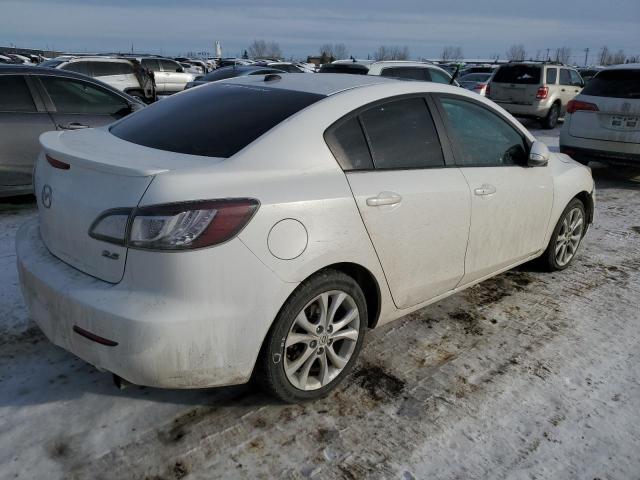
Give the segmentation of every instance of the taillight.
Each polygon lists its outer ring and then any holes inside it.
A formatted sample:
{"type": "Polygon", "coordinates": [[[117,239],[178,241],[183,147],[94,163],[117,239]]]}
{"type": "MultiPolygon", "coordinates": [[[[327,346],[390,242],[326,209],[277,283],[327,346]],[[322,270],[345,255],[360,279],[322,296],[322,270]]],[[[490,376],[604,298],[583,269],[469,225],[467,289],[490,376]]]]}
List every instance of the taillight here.
{"type": "Polygon", "coordinates": [[[566,110],[568,114],[572,114],[578,111],[599,111],[598,107],[595,104],[578,100],[570,100],[567,105],[566,110]]]}
{"type": "Polygon", "coordinates": [[[548,97],[549,89],[548,87],[539,87],[536,94],[536,99],[545,99],[548,97]]]}
{"type": "Polygon", "coordinates": [[[46,159],[49,164],[53,167],[59,169],[67,170],[70,169],[70,164],[55,159],[47,154],[45,154],[46,159]]]}
{"type": "Polygon", "coordinates": [[[106,212],[99,217],[90,228],[89,235],[93,238],[134,248],[160,250],[185,250],[201,248],[220,244],[232,238],[240,232],[252,217],[259,206],[259,202],[254,199],[241,198],[177,203],[152,206],[127,210],[119,209],[106,212]]]}

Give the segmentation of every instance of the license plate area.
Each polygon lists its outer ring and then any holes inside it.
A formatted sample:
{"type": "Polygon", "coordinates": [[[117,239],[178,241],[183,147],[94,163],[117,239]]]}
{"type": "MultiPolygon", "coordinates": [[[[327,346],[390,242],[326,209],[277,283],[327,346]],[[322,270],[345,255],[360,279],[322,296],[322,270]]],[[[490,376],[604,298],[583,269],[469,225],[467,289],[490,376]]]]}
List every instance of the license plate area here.
{"type": "Polygon", "coordinates": [[[635,130],[640,129],[640,117],[636,116],[630,116],[612,115],[610,118],[609,127],[616,130],[635,130]]]}

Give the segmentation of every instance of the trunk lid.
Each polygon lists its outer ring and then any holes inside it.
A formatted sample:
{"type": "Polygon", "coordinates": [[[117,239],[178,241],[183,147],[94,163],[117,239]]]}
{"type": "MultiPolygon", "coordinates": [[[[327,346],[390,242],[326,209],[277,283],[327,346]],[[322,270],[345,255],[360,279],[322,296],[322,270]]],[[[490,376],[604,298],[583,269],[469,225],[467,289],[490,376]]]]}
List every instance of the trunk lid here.
{"type": "Polygon", "coordinates": [[[40,154],[35,168],[34,188],[38,204],[42,240],[51,253],[61,260],[83,272],[105,281],[116,284],[123,278],[126,260],[127,247],[95,239],[89,236],[89,230],[94,221],[104,212],[111,209],[136,207],[155,176],[169,171],[177,166],[200,166],[204,162],[202,158],[155,150],[118,139],[105,128],[66,132],[48,132],[39,137],[44,150],[40,154]]]}
{"type": "Polygon", "coordinates": [[[569,131],[569,136],[597,140],[612,141],[626,143],[640,143],[640,99],[630,99],[598,96],[580,95],[576,100],[593,104],[598,107],[598,111],[585,111],[579,110],[571,114],[571,119],[569,131]]]}

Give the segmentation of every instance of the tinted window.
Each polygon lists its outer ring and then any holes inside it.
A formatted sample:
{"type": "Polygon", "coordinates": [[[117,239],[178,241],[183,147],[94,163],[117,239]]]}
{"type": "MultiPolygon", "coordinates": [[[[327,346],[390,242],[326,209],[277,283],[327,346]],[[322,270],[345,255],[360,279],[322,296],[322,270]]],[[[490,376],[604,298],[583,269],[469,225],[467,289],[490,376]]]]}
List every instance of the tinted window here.
{"type": "Polygon", "coordinates": [[[320,68],[319,73],[336,73],[357,74],[366,75],[369,69],[365,66],[360,64],[325,64],[320,68]]]}
{"type": "Polygon", "coordinates": [[[557,76],[557,68],[548,68],[546,72],[546,84],[556,84],[557,76]]]}
{"type": "Polygon", "coordinates": [[[285,73],[281,70],[275,69],[263,69],[261,70],[257,70],[250,73],[249,75],[263,75],[272,74],[285,73]]]}
{"type": "Polygon", "coordinates": [[[568,69],[561,69],[560,72],[560,84],[563,85],[570,85],[572,84],[570,72],[568,69]]]}
{"type": "Polygon", "coordinates": [[[120,62],[93,62],[92,69],[93,67],[93,76],[97,77],[104,76],[131,74],[133,73],[133,67],[130,63],[120,62]]]}
{"type": "Polygon", "coordinates": [[[376,169],[414,168],[444,165],[444,159],[433,121],[423,98],[410,98],[390,102],[375,106],[363,112],[360,116],[366,136],[368,140],[374,164],[376,169]]]}
{"type": "Polygon", "coordinates": [[[78,73],[90,76],[92,75],[90,67],[89,62],[83,61],[74,62],[64,65],[61,69],[78,73]]]}
{"type": "Polygon", "coordinates": [[[57,112],[62,113],[87,114],[107,114],[112,115],[122,111],[129,107],[126,101],[121,97],[101,87],[84,82],[65,78],[42,76],[40,78],[56,108],[57,112]]]}
{"type": "Polygon", "coordinates": [[[444,73],[434,69],[430,71],[431,78],[433,82],[446,84],[450,84],[452,78],[448,76],[444,73]]]}
{"type": "Polygon", "coordinates": [[[411,80],[427,81],[431,81],[431,77],[427,68],[407,67],[389,67],[382,70],[380,75],[386,77],[397,78],[411,80]]]}
{"type": "Polygon", "coordinates": [[[23,76],[5,75],[0,75],[0,111],[9,112],[35,112],[36,108],[29,89],[23,76]]]}
{"type": "Polygon", "coordinates": [[[493,166],[524,165],[526,161],[526,145],[520,133],[513,127],[497,115],[483,107],[467,101],[444,97],[441,101],[448,120],[448,126],[456,153],[456,160],[464,166],[493,166]]]}
{"type": "Polygon", "coordinates": [[[215,81],[224,79],[231,78],[242,75],[243,70],[233,67],[225,67],[214,70],[203,77],[202,76],[202,80],[211,81],[215,81]]]}
{"type": "Polygon", "coordinates": [[[500,66],[494,77],[493,82],[500,83],[523,84],[536,84],[540,83],[541,75],[541,67],[539,66],[521,64],[519,65],[500,66]]]}
{"type": "Polygon", "coordinates": [[[640,99],[640,69],[617,69],[615,70],[601,71],[591,79],[589,83],[582,92],[582,94],[595,96],[621,98],[640,99]]]}
{"type": "Polygon", "coordinates": [[[161,59],[160,62],[163,71],[168,72],[178,72],[181,67],[180,66],[177,62],[174,62],[169,60],[161,59]]]}
{"type": "Polygon", "coordinates": [[[142,59],[141,62],[142,66],[153,72],[160,71],[160,66],[158,60],[154,59],[142,59]]]}
{"type": "Polygon", "coordinates": [[[373,164],[367,143],[359,121],[357,117],[353,117],[346,121],[329,130],[325,138],[332,152],[343,170],[347,171],[352,170],[373,169],[373,164]]]}
{"type": "Polygon", "coordinates": [[[193,89],[151,105],[113,126],[110,133],[124,140],[157,149],[187,154],[217,157],[229,157],[290,116],[324,97],[320,95],[261,86],[257,87],[221,83],[214,84],[207,88],[193,89]]]}

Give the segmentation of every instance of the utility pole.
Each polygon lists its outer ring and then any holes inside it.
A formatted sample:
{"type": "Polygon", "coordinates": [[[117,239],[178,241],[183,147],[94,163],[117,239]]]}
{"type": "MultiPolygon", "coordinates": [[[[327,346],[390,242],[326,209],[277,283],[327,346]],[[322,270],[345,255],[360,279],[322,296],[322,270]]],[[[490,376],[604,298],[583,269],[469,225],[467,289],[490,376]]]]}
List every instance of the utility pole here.
{"type": "Polygon", "coordinates": [[[547,48],[546,51],[546,56],[545,61],[549,61],[550,59],[549,55],[550,51],[550,48],[547,48]]]}
{"type": "Polygon", "coordinates": [[[584,49],[585,53],[585,65],[584,63],[585,67],[586,67],[588,63],[588,59],[589,49],[588,47],[584,49]]]}

